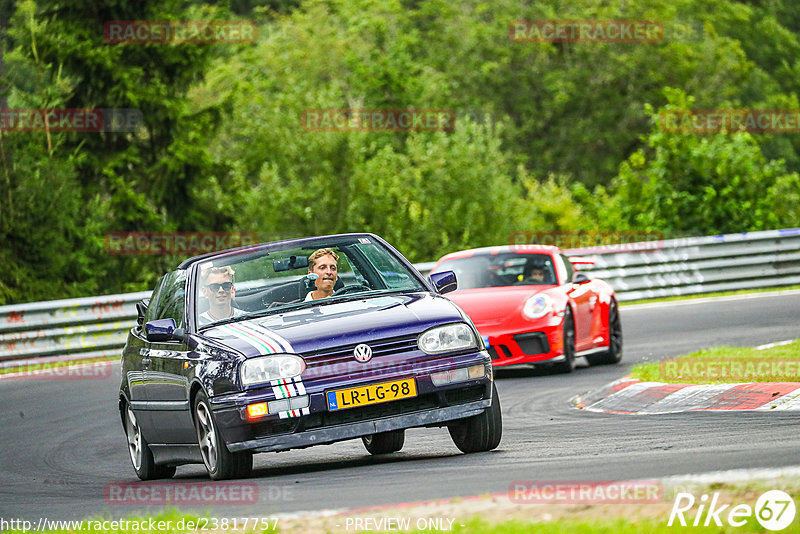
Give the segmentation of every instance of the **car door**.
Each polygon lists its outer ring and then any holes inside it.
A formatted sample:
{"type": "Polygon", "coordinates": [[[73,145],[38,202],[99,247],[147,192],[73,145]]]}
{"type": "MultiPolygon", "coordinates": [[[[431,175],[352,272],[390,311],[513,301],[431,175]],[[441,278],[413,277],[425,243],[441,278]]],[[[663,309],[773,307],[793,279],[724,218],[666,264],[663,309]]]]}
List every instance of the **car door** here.
{"type": "Polygon", "coordinates": [[[592,283],[590,282],[579,284],[571,283],[575,272],[575,268],[566,256],[560,255],[561,259],[566,269],[567,296],[574,304],[575,314],[574,318],[575,332],[575,350],[578,352],[592,348],[591,328],[592,324],[592,311],[596,298],[592,289],[592,283]]]}
{"type": "Polygon", "coordinates": [[[166,277],[166,275],[159,280],[154,289],[143,317],[142,324],[131,329],[123,354],[122,374],[131,408],[135,414],[139,425],[146,439],[150,441],[152,434],[153,424],[147,402],[147,372],[151,362],[148,357],[149,345],[145,335],[144,326],[147,322],[155,319],[161,293],[166,277]]]}
{"type": "MultiPolygon", "coordinates": [[[[146,371],[145,382],[148,409],[153,422],[153,428],[150,440],[153,444],[170,443],[195,443],[196,437],[190,412],[188,374],[184,367],[188,367],[188,349],[184,341],[171,341],[147,342],[146,359],[150,361],[146,371]]],[[[186,270],[177,270],[166,275],[155,319],[173,318],[178,328],[185,326],[186,270]]]]}

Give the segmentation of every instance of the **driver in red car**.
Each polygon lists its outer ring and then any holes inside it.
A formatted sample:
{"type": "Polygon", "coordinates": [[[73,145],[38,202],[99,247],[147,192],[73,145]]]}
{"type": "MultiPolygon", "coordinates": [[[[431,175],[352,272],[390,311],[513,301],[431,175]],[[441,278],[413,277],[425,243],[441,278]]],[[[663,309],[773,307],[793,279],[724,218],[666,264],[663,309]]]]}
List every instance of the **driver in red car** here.
{"type": "Polygon", "coordinates": [[[528,276],[519,275],[519,279],[518,283],[540,285],[545,285],[554,284],[553,280],[552,271],[549,265],[534,264],[529,270],[528,276]]]}
{"type": "Polygon", "coordinates": [[[316,289],[308,293],[304,300],[309,301],[332,296],[334,290],[334,286],[338,279],[337,265],[338,259],[338,255],[330,248],[317,250],[309,256],[309,264],[308,271],[310,279],[313,279],[316,289]]]}

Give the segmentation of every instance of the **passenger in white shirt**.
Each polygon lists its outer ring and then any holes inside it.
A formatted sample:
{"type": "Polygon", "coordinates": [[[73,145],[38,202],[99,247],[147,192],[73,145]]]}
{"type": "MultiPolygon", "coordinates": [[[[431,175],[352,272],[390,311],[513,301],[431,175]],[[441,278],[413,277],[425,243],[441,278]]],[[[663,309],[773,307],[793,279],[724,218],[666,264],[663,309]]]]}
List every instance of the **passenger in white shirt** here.
{"type": "Polygon", "coordinates": [[[331,248],[317,250],[309,256],[309,264],[308,273],[318,275],[314,282],[316,289],[308,293],[305,298],[305,302],[322,298],[329,297],[333,294],[335,285],[338,279],[338,270],[337,268],[338,256],[331,248]]]}

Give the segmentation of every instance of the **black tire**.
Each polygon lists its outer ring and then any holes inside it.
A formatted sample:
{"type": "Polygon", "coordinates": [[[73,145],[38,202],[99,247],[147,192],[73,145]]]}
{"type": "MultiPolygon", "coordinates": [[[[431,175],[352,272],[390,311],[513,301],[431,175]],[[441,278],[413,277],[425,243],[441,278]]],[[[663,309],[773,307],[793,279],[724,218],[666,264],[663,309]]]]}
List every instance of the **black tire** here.
{"type": "Polygon", "coordinates": [[[124,415],[126,436],[128,443],[128,449],[132,464],[139,479],[144,480],[150,480],[167,478],[171,478],[176,472],[176,467],[168,465],[159,465],[155,464],[154,458],[147,442],[142,433],[135,415],[130,405],[126,404],[124,415]]]}
{"type": "Polygon", "coordinates": [[[555,369],[562,373],[570,373],[576,368],[575,345],[575,330],[574,323],[570,307],[566,307],[563,325],[563,351],[565,360],[554,365],[555,369]]]}
{"type": "Polygon", "coordinates": [[[453,422],[447,426],[452,439],[457,448],[465,453],[483,452],[495,449],[500,443],[502,436],[502,419],[500,401],[494,384],[492,384],[492,405],[481,414],[453,422]]]}
{"type": "Polygon", "coordinates": [[[612,300],[609,306],[609,314],[608,318],[609,330],[609,340],[610,342],[608,351],[592,355],[587,356],[588,362],[592,365],[611,364],[615,364],[621,361],[622,355],[622,326],[618,306],[616,301],[612,300]]]}
{"type": "Polygon", "coordinates": [[[404,444],[405,433],[404,429],[384,432],[362,437],[363,442],[365,447],[370,454],[374,455],[394,453],[401,450],[404,444]]]}
{"type": "Polygon", "coordinates": [[[248,451],[232,453],[228,450],[218,430],[211,411],[208,399],[204,392],[200,391],[195,398],[194,407],[194,418],[201,454],[205,465],[211,479],[218,480],[247,477],[252,471],[253,455],[248,451]]]}

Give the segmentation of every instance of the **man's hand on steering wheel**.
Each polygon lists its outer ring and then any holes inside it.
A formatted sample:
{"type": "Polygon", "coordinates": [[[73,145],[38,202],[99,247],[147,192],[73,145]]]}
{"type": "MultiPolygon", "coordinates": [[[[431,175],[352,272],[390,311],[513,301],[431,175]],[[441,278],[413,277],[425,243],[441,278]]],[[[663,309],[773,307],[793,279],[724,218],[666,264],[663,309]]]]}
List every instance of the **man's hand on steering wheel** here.
{"type": "Polygon", "coordinates": [[[333,292],[332,296],[342,295],[343,294],[348,293],[352,291],[358,290],[362,290],[371,291],[371,288],[363,284],[353,284],[351,285],[344,286],[333,292]]]}

